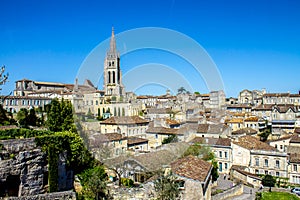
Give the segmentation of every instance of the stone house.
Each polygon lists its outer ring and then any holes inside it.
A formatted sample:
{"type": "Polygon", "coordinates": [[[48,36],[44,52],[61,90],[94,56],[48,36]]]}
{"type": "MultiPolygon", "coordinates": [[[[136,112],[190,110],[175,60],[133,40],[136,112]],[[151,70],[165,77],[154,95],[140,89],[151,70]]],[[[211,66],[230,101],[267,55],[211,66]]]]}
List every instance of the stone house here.
{"type": "Polygon", "coordinates": [[[288,168],[289,182],[295,184],[300,184],[300,154],[298,153],[291,153],[289,156],[289,163],[288,168]]]}
{"type": "MultiPolygon", "coordinates": [[[[113,169],[119,173],[121,177],[129,178],[133,180],[137,183],[142,183],[159,172],[169,167],[170,164],[181,156],[188,147],[189,145],[186,143],[174,143],[172,144],[165,145],[165,148],[157,151],[136,155],[133,156],[123,155],[115,158],[104,160],[104,164],[110,169],[113,169]]],[[[110,171],[109,173],[111,177],[115,177],[118,175],[110,171]]]]}
{"type": "Polygon", "coordinates": [[[211,175],[212,167],[211,163],[208,162],[194,156],[190,156],[185,157],[179,159],[171,163],[171,170],[173,174],[177,177],[177,179],[181,181],[182,186],[180,192],[181,199],[196,199],[211,200],[211,193],[212,179],[211,175]]]}
{"type": "Polygon", "coordinates": [[[243,136],[232,142],[233,152],[233,158],[234,156],[233,164],[247,167],[245,171],[247,171],[253,174],[269,174],[273,176],[282,177],[287,177],[287,153],[280,152],[275,148],[266,143],[259,141],[259,139],[251,136],[243,136]]]}
{"type": "Polygon", "coordinates": [[[291,132],[291,134],[294,130],[296,121],[296,117],[299,115],[299,111],[298,108],[293,105],[274,105],[272,111],[271,115],[272,127],[272,131],[274,132],[278,132],[281,130],[283,130],[287,132],[291,132]]]}
{"type": "Polygon", "coordinates": [[[199,123],[198,128],[196,135],[198,137],[210,137],[214,138],[225,137],[229,137],[231,134],[231,129],[229,126],[222,124],[200,124],[199,123]]]}
{"type": "Polygon", "coordinates": [[[261,180],[262,180],[258,175],[250,173],[250,172],[245,171],[245,167],[241,166],[234,165],[231,167],[230,174],[231,178],[236,179],[243,182],[245,184],[251,185],[255,187],[260,187],[261,185],[261,180]]]}
{"type": "Polygon", "coordinates": [[[256,136],[258,132],[258,131],[251,128],[242,128],[238,130],[232,132],[231,138],[237,138],[243,136],[249,135],[252,136],[256,136]]]}
{"type": "Polygon", "coordinates": [[[232,130],[232,131],[236,131],[242,128],[246,128],[244,126],[244,119],[240,118],[234,118],[226,120],[225,119],[225,124],[229,126],[232,130]]]}
{"type": "Polygon", "coordinates": [[[148,127],[149,121],[137,116],[123,116],[121,117],[111,117],[105,120],[100,122],[100,129],[101,133],[117,133],[121,134],[125,137],[129,137],[134,136],[145,138],[146,134],[146,131],[148,127]]]}
{"type": "Polygon", "coordinates": [[[283,152],[287,152],[288,145],[289,145],[292,135],[288,135],[277,139],[267,141],[269,142],[267,143],[271,146],[275,147],[278,151],[283,152]]]}
{"type": "Polygon", "coordinates": [[[115,133],[106,133],[108,134],[95,133],[89,137],[89,141],[90,149],[94,155],[96,159],[100,160],[112,157],[116,157],[122,154],[125,154],[127,150],[127,138],[122,135],[123,134],[115,133]]]}
{"type": "Polygon", "coordinates": [[[257,106],[252,109],[252,114],[260,118],[262,118],[266,120],[271,120],[271,117],[273,104],[262,104],[257,106]]]}
{"type": "Polygon", "coordinates": [[[258,117],[254,116],[250,116],[252,117],[245,118],[244,121],[244,127],[247,128],[251,128],[256,130],[257,131],[259,130],[259,126],[258,121],[259,121],[258,117]]]}
{"type": "Polygon", "coordinates": [[[147,130],[146,131],[146,137],[149,141],[149,147],[152,148],[156,148],[162,145],[163,140],[171,136],[175,136],[177,137],[179,141],[184,141],[184,134],[179,131],[179,129],[162,127],[149,126],[147,130]]]}
{"type": "Polygon", "coordinates": [[[229,174],[231,166],[232,166],[233,159],[232,154],[231,139],[227,138],[211,138],[195,137],[194,139],[189,142],[193,144],[198,143],[202,145],[209,146],[212,152],[214,152],[216,160],[218,163],[219,169],[218,167],[218,172],[222,174],[225,173],[225,174],[229,174]]]}
{"type": "Polygon", "coordinates": [[[299,105],[300,103],[300,96],[299,94],[281,93],[267,93],[263,95],[263,103],[266,104],[290,104],[299,105]]]}
{"type": "Polygon", "coordinates": [[[148,140],[143,138],[133,137],[128,137],[127,140],[127,150],[132,150],[136,152],[137,151],[148,151],[149,147],[148,146],[148,140]]]}

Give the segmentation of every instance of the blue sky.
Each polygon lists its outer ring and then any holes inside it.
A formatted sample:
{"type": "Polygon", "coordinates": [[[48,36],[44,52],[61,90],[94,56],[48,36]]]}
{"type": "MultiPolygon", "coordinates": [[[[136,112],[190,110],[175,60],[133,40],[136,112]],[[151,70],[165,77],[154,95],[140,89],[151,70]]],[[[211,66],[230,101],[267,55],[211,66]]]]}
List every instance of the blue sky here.
{"type": "MultiPolygon", "coordinates": [[[[88,54],[101,42],[109,37],[111,33],[111,27],[114,26],[117,33],[140,27],[162,27],[178,31],[192,38],[204,47],[216,64],[222,76],[227,96],[237,96],[238,92],[246,88],[251,89],[258,89],[265,88],[270,92],[297,92],[300,88],[299,82],[300,66],[300,1],[276,0],[247,1],[221,0],[204,1],[190,0],[155,0],[147,1],[137,0],[123,1],[119,0],[111,1],[66,1],[0,0],[0,65],[4,64],[10,75],[10,81],[3,87],[2,94],[6,94],[13,90],[15,81],[24,78],[45,81],[73,83],[80,65],[88,54]]],[[[160,54],[156,51],[138,52],[121,57],[123,74],[138,63],[149,62],[154,62],[156,58],[161,62],[165,63],[179,71],[188,66],[166,53],[160,54]]],[[[202,79],[191,81],[194,88],[202,93],[208,92],[202,79]]],[[[163,92],[157,88],[148,88],[137,92],[142,94],[146,92],[156,94],[163,92]]],[[[96,84],[101,90],[102,84],[96,84]]]]}

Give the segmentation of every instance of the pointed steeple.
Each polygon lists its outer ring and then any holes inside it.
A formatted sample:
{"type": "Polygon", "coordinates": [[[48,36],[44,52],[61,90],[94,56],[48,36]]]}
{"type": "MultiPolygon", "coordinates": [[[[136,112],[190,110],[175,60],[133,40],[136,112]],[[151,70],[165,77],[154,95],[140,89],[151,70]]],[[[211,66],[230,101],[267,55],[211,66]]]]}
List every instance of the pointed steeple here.
{"type": "Polygon", "coordinates": [[[114,29],[112,26],[112,32],[110,42],[110,46],[109,53],[112,54],[116,54],[117,52],[116,47],[116,43],[114,33],[114,29]]]}

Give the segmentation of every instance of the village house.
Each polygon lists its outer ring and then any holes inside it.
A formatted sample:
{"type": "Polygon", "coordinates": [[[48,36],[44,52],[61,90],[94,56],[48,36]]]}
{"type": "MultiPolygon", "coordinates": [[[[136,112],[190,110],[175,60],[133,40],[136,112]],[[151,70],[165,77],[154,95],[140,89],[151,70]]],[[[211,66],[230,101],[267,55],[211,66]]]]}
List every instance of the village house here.
{"type": "Polygon", "coordinates": [[[216,138],[223,137],[227,137],[231,136],[231,129],[229,126],[222,124],[199,124],[198,127],[196,135],[196,137],[209,137],[216,138]]]}
{"type": "Polygon", "coordinates": [[[292,133],[294,130],[296,121],[296,117],[299,115],[299,111],[298,108],[292,105],[277,105],[273,106],[271,117],[272,125],[272,132],[278,132],[281,130],[283,130],[289,133],[290,132],[292,133]]]}
{"type": "Polygon", "coordinates": [[[300,184],[300,154],[299,152],[297,153],[291,153],[289,156],[288,175],[289,173],[289,182],[295,184],[300,184]]]}
{"type": "Polygon", "coordinates": [[[246,89],[239,93],[238,100],[240,104],[245,104],[256,105],[260,104],[261,101],[260,100],[262,97],[266,92],[266,90],[264,89],[260,90],[262,91],[256,90],[251,91],[246,89]]]}
{"type": "Polygon", "coordinates": [[[137,183],[142,183],[161,172],[167,170],[165,169],[170,168],[170,164],[176,160],[181,157],[189,145],[181,142],[182,143],[175,143],[166,145],[163,149],[157,151],[136,155],[132,156],[124,155],[114,158],[105,160],[104,161],[105,166],[110,169],[114,169],[113,171],[109,170],[109,173],[113,180],[117,178],[118,174],[122,177],[133,179],[132,180],[137,183]]]}
{"type": "Polygon", "coordinates": [[[211,163],[208,162],[194,156],[189,156],[179,159],[171,163],[171,171],[177,178],[181,182],[180,195],[180,199],[196,199],[211,200],[211,192],[212,180],[211,175],[212,167],[211,163]]]}
{"type": "Polygon", "coordinates": [[[258,116],[256,117],[262,118],[266,120],[271,120],[271,117],[273,104],[263,104],[259,105],[253,108],[252,111],[253,115],[258,116]]]}
{"type": "Polygon", "coordinates": [[[287,93],[267,93],[263,95],[263,104],[288,104],[299,105],[300,103],[300,94],[290,94],[289,92],[287,93]]]}
{"type": "Polygon", "coordinates": [[[272,140],[268,140],[268,144],[271,146],[275,147],[278,151],[283,152],[287,152],[287,149],[289,144],[292,137],[292,135],[288,135],[277,139],[272,140]]]}
{"type": "Polygon", "coordinates": [[[259,139],[251,136],[243,136],[232,142],[233,154],[234,159],[233,161],[233,165],[245,166],[247,171],[253,174],[269,174],[273,176],[282,177],[287,177],[287,153],[281,152],[276,149],[276,148],[271,146],[266,143],[259,141],[259,139]]]}
{"type": "Polygon", "coordinates": [[[189,142],[193,144],[198,144],[206,146],[208,146],[215,155],[219,168],[218,167],[218,172],[222,174],[225,173],[225,174],[229,174],[233,159],[232,154],[231,139],[227,138],[211,138],[195,137],[194,139],[189,142]]]}
{"type": "Polygon", "coordinates": [[[106,133],[108,134],[95,133],[89,137],[89,141],[90,149],[92,152],[96,159],[101,160],[109,158],[116,157],[122,154],[125,154],[127,150],[127,138],[122,135],[123,134],[115,133],[106,133]]]}
{"type": "Polygon", "coordinates": [[[146,131],[146,137],[149,141],[149,147],[152,148],[156,148],[162,145],[164,140],[171,136],[176,137],[178,141],[184,141],[184,134],[180,132],[179,133],[179,129],[162,127],[156,127],[152,125],[149,125],[148,129],[146,131]]]}
{"type": "Polygon", "coordinates": [[[255,136],[257,135],[258,131],[251,128],[242,128],[238,130],[232,132],[231,137],[232,138],[237,138],[243,136],[249,135],[251,136],[255,136]]]}
{"type": "Polygon", "coordinates": [[[124,136],[128,137],[135,136],[145,138],[146,136],[146,131],[148,127],[149,121],[137,116],[123,116],[121,117],[111,117],[105,120],[100,122],[100,129],[101,133],[118,133],[123,135],[124,136]]]}

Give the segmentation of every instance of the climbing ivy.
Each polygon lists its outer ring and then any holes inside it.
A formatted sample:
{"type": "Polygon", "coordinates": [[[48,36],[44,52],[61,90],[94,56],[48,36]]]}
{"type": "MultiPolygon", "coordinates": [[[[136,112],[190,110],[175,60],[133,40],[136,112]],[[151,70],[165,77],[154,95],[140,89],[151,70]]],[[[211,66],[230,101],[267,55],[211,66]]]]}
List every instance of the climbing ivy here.
{"type": "Polygon", "coordinates": [[[47,135],[52,135],[53,133],[52,131],[42,130],[34,130],[22,128],[20,129],[14,129],[0,130],[0,140],[15,139],[28,138],[40,136],[47,135]]]}

